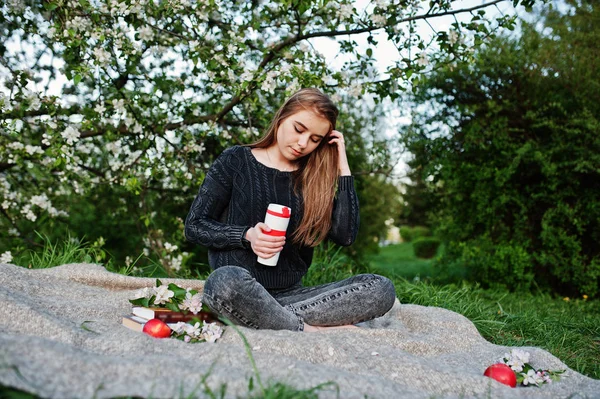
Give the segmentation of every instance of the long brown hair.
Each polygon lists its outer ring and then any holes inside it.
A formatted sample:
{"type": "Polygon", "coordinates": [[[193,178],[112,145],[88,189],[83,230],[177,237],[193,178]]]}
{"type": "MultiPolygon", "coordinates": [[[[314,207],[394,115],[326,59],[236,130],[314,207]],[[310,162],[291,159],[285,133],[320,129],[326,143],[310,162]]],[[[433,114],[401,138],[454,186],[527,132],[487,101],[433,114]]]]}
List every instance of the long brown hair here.
{"type": "Polygon", "coordinates": [[[325,239],[331,227],[333,206],[337,180],[339,175],[337,146],[328,144],[329,134],[335,127],[339,111],[330,98],[317,89],[313,88],[306,88],[296,92],[284,103],[276,113],[264,137],[250,146],[257,148],[268,148],[277,141],[277,131],[282,121],[294,114],[303,110],[309,110],[330,122],[330,129],[328,133],[321,141],[316,149],[299,161],[299,168],[296,172],[296,177],[295,189],[303,194],[303,217],[298,227],[292,236],[293,242],[314,247],[325,239]]]}

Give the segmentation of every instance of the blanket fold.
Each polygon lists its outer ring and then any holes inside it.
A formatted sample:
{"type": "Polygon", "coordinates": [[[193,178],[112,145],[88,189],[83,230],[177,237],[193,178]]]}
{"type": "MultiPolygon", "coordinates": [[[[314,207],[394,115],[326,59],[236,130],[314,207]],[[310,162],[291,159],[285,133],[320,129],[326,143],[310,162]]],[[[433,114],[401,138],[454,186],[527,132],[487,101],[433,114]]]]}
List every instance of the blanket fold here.
{"type": "MultiPolygon", "coordinates": [[[[129,300],[137,289],[155,285],[155,279],[130,277],[107,272],[102,266],[90,264],[71,264],[48,269],[29,269],[0,263],[0,383],[30,392],[45,398],[180,397],[206,397],[206,388],[217,393],[224,384],[227,398],[246,397],[259,391],[257,387],[249,394],[248,382],[251,377],[256,378],[242,338],[234,329],[228,327],[218,343],[189,344],[173,339],[156,339],[121,326],[121,318],[132,310],[129,300]]],[[[519,398],[598,398],[600,383],[569,369],[558,359],[542,349],[527,347],[533,366],[552,370],[567,369],[560,381],[542,386],[512,389],[483,376],[485,368],[500,359],[510,348],[492,344],[483,339],[470,321],[459,314],[440,308],[401,304],[397,303],[384,317],[362,324],[360,328],[307,333],[238,328],[248,340],[262,383],[281,382],[304,390],[331,381],[318,392],[321,398],[342,398],[447,398],[470,397],[519,398]]],[[[198,280],[161,279],[164,283],[173,282],[181,286],[202,290],[203,282],[198,280]]]]}

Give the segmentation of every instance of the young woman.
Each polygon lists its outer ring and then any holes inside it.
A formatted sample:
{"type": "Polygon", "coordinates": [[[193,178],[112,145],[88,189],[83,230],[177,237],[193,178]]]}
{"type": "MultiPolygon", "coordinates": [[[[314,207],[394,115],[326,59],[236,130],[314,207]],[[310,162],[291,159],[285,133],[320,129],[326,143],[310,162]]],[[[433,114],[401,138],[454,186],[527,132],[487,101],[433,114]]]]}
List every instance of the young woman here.
{"type": "Polygon", "coordinates": [[[335,127],[338,110],[328,97],[316,89],[303,89],[292,95],[278,111],[264,137],[252,146],[234,146],[223,152],[210,168],[186,219],[185,233],[188,240],[208,247],[210,265],[214,270],[205,283],[203,299],[211,309],[237,324],[258,329],[280,329],[311,331],[334,326],[348,326],[381,316],[391,308],[395,299],[394,285],[385,277],[370,274],[358,275],[341,281],[314,287],[303,287],[300,282],[311,264],[314,247],[326,239],[347,247],[356,239],[359,223],[359,205],[346,155],[344,137],[335,127]],[[270,228],[263,222],[270,202],[292,208],[286,237],[268,235],[270,228]],[[277,266],[266,266],[257,262],[257,257],[269,258],[280,252],[277,266]]]}

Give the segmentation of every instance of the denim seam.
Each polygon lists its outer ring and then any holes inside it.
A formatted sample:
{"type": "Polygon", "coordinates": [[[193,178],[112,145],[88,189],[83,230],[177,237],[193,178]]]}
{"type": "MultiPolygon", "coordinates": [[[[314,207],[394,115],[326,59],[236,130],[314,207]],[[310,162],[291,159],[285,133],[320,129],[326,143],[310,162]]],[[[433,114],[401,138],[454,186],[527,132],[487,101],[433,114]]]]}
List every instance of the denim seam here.
{"type": "Polygon", "coordinates": [[[236,318],[247,326],[258,330],[259,326],[253,323],[242,315],[237,312],[232,308],[228,306],[223,302],[216,298],[210,295],[206,295],[219,306],[218,312],[216,313],[221,313],[221,310],[224,310],[236,318]]]}
{"type": "Polygon", "coordinates": [[[376,284],[376,281],[371,281],[356,287],[352,287],[344,290],[335,294],[331,295],[316,301],[300,306],[294,309],[303,310],[307,309],[315,306],[318,304],[327,302],[333,300],[342,296],[350,292],[354,292],[359,291],[365,288],[367,288],[376,284]]]}
{"type": "Polygon", "coordinates": [[[302,317],[298,314],[296,310],[298,310],[291,304],[287,305],[283,307],[288,310],[294,314],[297,318],[298,322],[298,331],[304,331],[304,321],[302,317]]]}

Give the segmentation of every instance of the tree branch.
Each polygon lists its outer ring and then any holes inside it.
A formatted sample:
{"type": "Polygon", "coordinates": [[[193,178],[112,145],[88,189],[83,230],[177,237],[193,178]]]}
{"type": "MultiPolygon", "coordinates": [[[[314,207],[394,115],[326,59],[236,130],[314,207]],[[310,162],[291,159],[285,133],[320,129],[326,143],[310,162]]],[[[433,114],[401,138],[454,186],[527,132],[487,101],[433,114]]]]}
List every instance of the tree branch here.
{"type": "MultiPolygon", "coordinates": [[[[507,1],[508,0],[496,0],[469,8],[449,11],[433,14],[423,14],[398,20],[397,24],[419,20],[459,14],[473,11],[484,8],[490,7],[499,3],[507,1]]],[[[385,27],[377,26],[341,31],[328,31],[307,33],[299,37],[297,41],[318,37],[334,37],[344,35],[351,35],[375,31],[381,29],[385,27]]]]}

